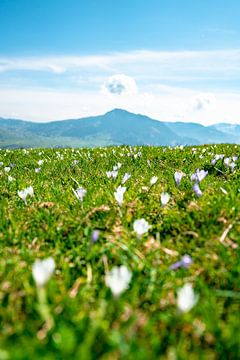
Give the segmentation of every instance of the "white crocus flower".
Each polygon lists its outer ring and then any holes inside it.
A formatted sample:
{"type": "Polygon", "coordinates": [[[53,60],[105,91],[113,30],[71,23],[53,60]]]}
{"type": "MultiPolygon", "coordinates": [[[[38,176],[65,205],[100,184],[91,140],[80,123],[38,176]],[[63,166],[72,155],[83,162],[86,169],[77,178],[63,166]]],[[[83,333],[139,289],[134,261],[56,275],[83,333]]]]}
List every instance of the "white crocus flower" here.
{"type": "Polygon", "coordinates": [[[87,190],[81,187],[77,188],[79,189],[73,190],[73,191],[78,200],[83,201],[83,199],[87,191],[87,190]]]}
{"type": "Polygon", "coordinates": [[[54,272],[55,268],[55,263],[53,258],[51,257],[43,260],[36,260],[32,267],[32,274],[37,286],[40,287],[44,286],[48,281],[54,272]]]}
{"type": "Polygon", "coordinates": [[[124,194],[126,190],[126,187],[118,186],[118,187],[114,193],[115,198],[119,205],[120,206],[122,206],[124,194]]]}
{"type": "Polygon", "coordinates": [[[152,186],[157,182],[158,178],[157,176],[153,176],[150,180],[150,186],[152,186]]]}
{"type": "Polygon", "coordinates": [[[161,203],[163,207],[168,203],[170,199],[170,195],[169,194],[164,192],[164,193],[161,194],[161,203]]]}
{"type": "Polygon", "coordinates": [[[112,170],[114,171],[107,171],[106,174],[108,178],[112,178],[111,177],[115,179],[116,179],[118,175],[118,171],[116,170],[112,170]]]}
{"type": "Polygon", "coordinates": [[[132,176],[128,173],[125,173],[125,174],[122,180],[122,184],[123,184],[132,176]]]}
{"type": "Polygon", "coordinates": [[[148,232],[148,231],[151,227],[148,223],[144,218],[136,220],[135,219],[133,226],[135,233],[136,231],[137,236],[141,236],[146,233],[148,232]]]}
{"type": "Polygon", "coordinates": [[[118,267],[114,267],[111,271],[106,274],[105,279],[106,286],[108,286],[111,290],[114,296],[117,297],[128,288],[130,282],[132,277],[132,273],[128,269],[126,266],[122,266],[118,267]]]}
{"type": "Polygon", "coordinates": [[[19,191],[18,192],[19,197],[23,200],[26,205],[26,199],[28,195],[32,197],[33,197],[34,193],[33,187],[31,186],[29,187],[19,191]]]}
{"type": "Polygon", "coordinates": [[[7,174],[11,169],[11,167],[4,167],[4,170],[7,174]]]}
{"type": "Polygon", "coordinates": [[[187,283],[178,291],[177,296],[177,303],[178,309],[182,312],[186,312],[190,311],[197,302],[198,300],[198,296],[195,294],[191,284],[189,283],[187,283]]]}
{"type": "Polygon", "coordinates": [[[44,162],[44,160],[38,160],[37,162],[40,167],[44,162]]]}

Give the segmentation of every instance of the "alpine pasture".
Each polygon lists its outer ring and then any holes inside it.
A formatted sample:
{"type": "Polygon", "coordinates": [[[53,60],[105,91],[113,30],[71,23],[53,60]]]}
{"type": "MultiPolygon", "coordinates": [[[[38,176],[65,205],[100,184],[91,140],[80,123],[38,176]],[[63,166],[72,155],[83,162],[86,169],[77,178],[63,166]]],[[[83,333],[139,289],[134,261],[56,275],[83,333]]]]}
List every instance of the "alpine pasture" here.
{"type": "Polygon", "coordinates": [[[240,199],[240,145],[208,145],[196,147],[116,147],[89,149],[36,149],[0,150],[0,340],[0,359],[193,359],[236,359],[240,357],[239,329],[240,325],[239,306],[240,302],[239,281],[240,199]]]}

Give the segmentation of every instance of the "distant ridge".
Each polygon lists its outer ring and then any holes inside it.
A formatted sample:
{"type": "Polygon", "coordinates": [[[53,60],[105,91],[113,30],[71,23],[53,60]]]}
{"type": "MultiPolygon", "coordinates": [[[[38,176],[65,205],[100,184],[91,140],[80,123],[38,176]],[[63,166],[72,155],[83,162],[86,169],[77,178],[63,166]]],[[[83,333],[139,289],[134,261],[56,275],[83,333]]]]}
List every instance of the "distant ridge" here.
{"type": "Polygon", "coordinates": [[[209,126],[205,126],[195,123],[173,122],[164,122],[155,120],[143,115],[131,113],[125,110],[119,109],[115,109],[103,115],[78,119],[74,119],[42,123],[13,119],[6,119],[0,118],[0,148],[37,147],[88,147],[115,145],[162,145],[166,146],[185,145],[196,145],[212,143],[233,143],[240,144],[240,125],[220,124],[209,126]]]}

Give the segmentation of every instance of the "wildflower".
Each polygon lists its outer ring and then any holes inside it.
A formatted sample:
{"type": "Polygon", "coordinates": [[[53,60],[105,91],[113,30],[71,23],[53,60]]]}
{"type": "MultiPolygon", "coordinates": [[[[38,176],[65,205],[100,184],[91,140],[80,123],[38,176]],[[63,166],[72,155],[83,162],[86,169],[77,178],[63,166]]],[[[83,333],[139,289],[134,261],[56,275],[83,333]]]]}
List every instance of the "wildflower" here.
{"type": "Polygon", "coordinates": [[[180,183],[183,176],[183,173],[181,172],[175,172],[174,177],[175,181],[177,186],[179,186],[180,183]]]}
{"type": "Polygon", "coordinates": [[[144,218],[136,220],[135,219],[133,226],[135,233],[136,231],[137,236],[141,236],[147,232],[148,232],[148,231],[151,227],[148,223],[144,218]]]}
{"type": "Polygon", "coordinates": [[[119,267],[114,267],[111,271],[106,274],[105,279],[106,286],[108,286],[111,290],[114,296],[118,297],[121,293],[125,291],[128,287],[132,277],[132,273],[130,272],[126,266],[121,266],[119,267]]]}
{"type": "Polygon", "coordinates": [[[161,203],[163,207],[168,203],[170,199],[170,195],[169,194],[164,192],[164,193],[161,194],[161,203]]]}
{"type": "Polygon", "coordinates": [[[99,230],[94,230],[91,237],[91,242],[92,244],[98,241],[99,235],[99,230]]]}
{"type": "Polygon", "coordinates": [[[11,167],[4,167],[4,170],[7,174],[11,169],[11,167]]]}
{"type": "Polygon", "coordinates": [[[52,275],[55,269],[55,263],[53,258],[51,257],[43,260],[36,260],[32,267],[32,274],[37,286],[40,287],[44,286],[48,281],[52,275]]]}
{"type": "Polygon", "coordinates": [[[201,182],[208,174],[208,171],[202,170],[197,169],[195,173],[196,174],[191,175],[191,181],[201,182]]]}
{"type": "Polygon", "coordinates": [[[158,178],[157,176],[153,176],[150,180],[150,186],[152,186],[157,182],[158,178]]]}
{"type": "Polygon", "coordinates": [[[198,296],[196,295],[195,294],[191,284],[189,283],[187,283],[178,291],[177,296],[177,303],[178,309],[182,312],[187,312],[191,310],[194,307],[198,300],[198,296]]]}
{"type": "Polygon", "coordinates": [[[8,181],[11,182],[15,179],[13,177],[9,175],[8,177],[8,181]]]}
{"type": "Polygon", "coordinates": [[[44,162],[44,160],[38,160],[37,162],[40,167],[44,162]]]}
{"type": "Polygon", "coordinates": [[[32,197],[33,197],[34,193],[34,191],[32,187],[32,186],[29,187],[19,191],[18,192],[19,197],[24,201],[25,205],[27,204],[26,199],[28,195],[32,197]]]}
{"type": "Polygon", "coordinates": [[[118,171],[116,170],[112,170],[114,171],[107,171],[106,174],[108,178],[114,177],[112,178],[116,179],[118,175],[118,171]]]}
{"type": "Polygon", "coordinates": [[[198,184],[199,183],[195,183],[193,186],[193,190],[197,197],[198,195],[198,197],[202,196],[202,192],[198,184]]]}
{"type": "Polygon", "coordinates": [[[122,206],[124,194],[126,190],[126,187],[118,186],[118,187],[114,193],[115,198],[119,205],[120,206],[122,206]]]}
{"type": "Polygon", "coordinates": [[[231,162],[229,166],[231,169],[233,171],[236,165],[234,162],[231,162]]]}
{"type": "Polygon", "coordinates": [[[77,198],[78,199],[81,201],[83,201],[83,199],[87,191],[87,190],[81,187],[77,188],[79,189],[73,190],[73,191],[75,195],[77,198]]]}
{"type": "Polygon", "coordinates": [[[211,160],[211,165],[215,166],[213,165],[215,165],[217,161],[216,158],[211,160]]]}
{"type": "Polygon", "coordinates": [[[238,160],[238,156],[233,156],[232,159],[234,162],[238,160]]]}
{"type": "Polygon", "coordinates": [[[188,255],[184,255],[181,260],[175,263],[170,266],[170,269],[174,270],[180,267],[188,268],[190,266],[192,262],[192,258],[188,255]]]}
{"type": "Polygon", "coordinates": [[[196,173],[198,181],[200,182],[208,175],[208,171],[202,170],[197,169],[196,173]]]}
{"type": "Polygon", "coordinates": [[[35,173],[39,173],[41,170],[41,168],[35,168],[35,173]]]}
{"type": "Polygon", "coordinates": [[[125,173],[125,174],[122,180],[122,184],[123,184],[132,176],[128,173],[125,173]]]}
{"type": "Polygon", "coordinates": [[[227,157],[223,159],[225,160],[223,162],[226,167],[229,167],[231,160],[231,159],[227,157]]]}

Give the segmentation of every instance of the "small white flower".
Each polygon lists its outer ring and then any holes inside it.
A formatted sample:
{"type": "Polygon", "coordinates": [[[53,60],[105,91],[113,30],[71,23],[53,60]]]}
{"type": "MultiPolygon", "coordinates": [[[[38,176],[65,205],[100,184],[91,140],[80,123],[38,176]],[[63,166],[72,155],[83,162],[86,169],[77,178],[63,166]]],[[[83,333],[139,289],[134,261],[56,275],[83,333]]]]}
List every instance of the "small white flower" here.
{"type": "Polygon", "coordinates": [[[150,186],[152,186],[157,182],[158,178],[157,176],[153,176],[150,180],[150,186]]]}
{"type": "Polygon", "coordinates": [[[114,296],[118,296],[128,288],[130,282],[132,277],[132,273],[128,269],[126,266],[122,266],[118,267],[114,267],[111,271],[106,274],[105,279],[106,286],[108,286],[111,290],[114,296]]]}
{"type": "Polygon", "coordinates": [[[83,201],[83,199],[87,191],[87,190],[81,187],[77,188],[79,189],[73,190],[73,191],[78,200],[83,201]]]}
{"type": "Polygon", "coordinates": [[[4,167],[4,170],[7,174],[11,169],[11,167],[4,167]]]}
{"type": "Polygon", "coordinates": [[[137,236],[141,236],[146,233],[148,232],[148,231],[151,227],[148,223],[144,218],[136,220],[135,219],[133,226],[135,233],[136,231],[137,236]]]}
{"type": "Polygon", "coordinates": [[[45,285],[48,281],[54,272],[55,268],[55,263],[53,258],[52,257],[42,260],[36,260],[32,267],[32,274],[37,286],[39,286],[40,287],[45,285]]]}
{"type": "Polygon", "coordinates": [[[122,184],[123,184],[132,176],[128,173],[125,173],[125,174],[122,180],[122,184]]]}
{"type": "Polygon", "coordinates": [[[231,159],[228,157],[224,158],[224,161],[223,162],[226,167],[228,167],[230,165],[231,159]]]}
{"type": "Polygon", "coordinates": [[[44,160],[38,160],[38,162],[37,162],[40,167],[44,162],[44,160]]]}
{"type": "Polygon", "coordinates": [[[112,176],[115,180],[116,179],[118,175],[118,171],[117,170],[113,170],[112,172],[112,176]]]}
{"type": "Polygon", "coordinates": [[[23,200],[26,205],[26,199],[28,195],[32,197],[33,197],[34,193],[33,187],[31,186],[29,187],[19,191],[18,192],[19,197],[23,200]]]}
{"type": "Polygon", "coordinates": [[[39,173],[41,170],[41,168],[35,168],[35,173],[39,173]]]}
{"type": "Polygon", "coordinates": [[[198,296],[195,294],[191,284],[189,283],[187,283],[178,291],[177,296],[177,305],[179,310],[183,312],[187,312],[191,310],[197,302],[198,300],[198,296]]]}
{"type": "Polygon", "coordinates": [[[15,179],[13,177],[9,175],[8,177],[8,181],[11,182],[15,179]]]}
{"type": "Polygon", "coordinates": [[[164,206],[168,203],[170,199],[170,195],[169,194],[164,192],[164,193],[161,194],[161,202],[162,206],[164,206]]]}
{"type": "Polygon", "coordinates": [[[120,206],[122,206],[124,194],[126,190],[126,187],[118,186],[118,187],[114,193],[115,198],[119,205],[120,206]]]}
{"type": "Polygon", "coordinates": [[[106,174],[108,178],[112,178],[111,177],[115,179],[116,179],[118,175],[118,171],[116,170],[112,170],[114,171],[107,171],[106,174]]]}

